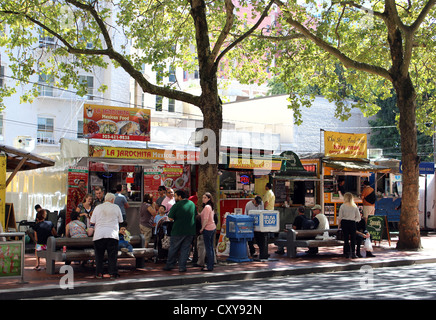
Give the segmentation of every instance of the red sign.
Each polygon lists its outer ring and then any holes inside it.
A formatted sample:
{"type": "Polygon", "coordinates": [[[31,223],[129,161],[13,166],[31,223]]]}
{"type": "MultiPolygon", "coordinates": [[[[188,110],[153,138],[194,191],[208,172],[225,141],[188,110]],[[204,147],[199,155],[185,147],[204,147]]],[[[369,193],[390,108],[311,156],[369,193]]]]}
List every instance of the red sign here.
{"type": "Polygon", "coordinates": [[[114,107],[107,106],[84,104],[83,127],[83,133],[85,138],[117,140],[150,141],[150,110],[146,109],[136,108],[114,107]]]}

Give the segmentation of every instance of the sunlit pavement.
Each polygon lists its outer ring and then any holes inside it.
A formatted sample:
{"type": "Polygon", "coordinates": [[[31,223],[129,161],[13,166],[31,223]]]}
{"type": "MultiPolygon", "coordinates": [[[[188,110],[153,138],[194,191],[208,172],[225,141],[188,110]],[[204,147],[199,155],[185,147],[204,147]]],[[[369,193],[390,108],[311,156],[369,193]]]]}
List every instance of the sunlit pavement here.
{"type": "Polygon", "coordinates": [[[19,299],[83,293],[153,288],[202,283],[216,283],[240,280],[269,278],[283,276],[335,271],[358,270],[364,265],[368,265],[374,268],[382,267],[397,266],[436,262],[436,235],[422,236],[422,243],[423,249],[419,251],[399,251],[395,249],[396,241],[391,242],[390,246],[386,240],[374,247],[375,258],[346,259],[341,256],[342,248],[338,247],[321,248],[318,256],[309,256],[304,253],[305,248],[299,248],[298,255],[295,259],[275,254],[277,247],[271,244],[269,248],[270,257],[269,261],[256,261],[239,263],[227,262],[226,257],[220,256],[213,272],[203,272],[198,268],[188,264],[188,271],[184,273],[179,273],[177,268],[169,272],[162,270],[164,263],[147,262],[144,269],[134,269],[134,259],[121,262],[119,270],[121,277],[115,280],[105,279],[94,279],[94,266],[82,266],[78,264],[72,264],[73,274],[58,274],[63,263],[56,263],[57,274],[53,275],[46,274],[45,270],[37,271],[33,270],[35,263],[34,254],[26,254],[24,278],[25,284],[16,279],[0,279],[0,299],[19,299]]]}

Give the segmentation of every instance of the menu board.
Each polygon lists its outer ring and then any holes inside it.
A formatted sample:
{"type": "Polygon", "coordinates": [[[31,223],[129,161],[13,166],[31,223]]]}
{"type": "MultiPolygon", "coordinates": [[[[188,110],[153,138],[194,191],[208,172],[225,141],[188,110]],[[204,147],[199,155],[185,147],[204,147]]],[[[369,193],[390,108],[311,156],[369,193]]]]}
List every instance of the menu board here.
{"type": "Polygon", "coordinates": [[[190,190],[190,165],[167,164],[162,166],[156,166],[152,168],[144,168],[144,193],[153,194],[155,200],[158,193],[157,191],[158,187],[162,185],[168,188],[172,188],[175,190],[183,190],[189,192],[190,190]]]}
{"type": "Polygon", "coordinates": [[[150,141],[150,109],[118,107],[84,104],[83,127],[83,133],[85,138],[117,140],[150,141]]]}
{"type": "Polygon", "coordinates": [[[367,222],[367,231],[370,233],[372,242],[373,241],[381,241],[382,239],[383,233],[385,226],[385,216],[369,216],[367,222]]]}
{"type": "Polygon", "coordinates": [[[286,185],[286,181],[284,180],[276,180],[274,184],[274,193],[276,198],[276,202],[278,203],[282,203],[286,201],[287,199],[286,185]]]}
{"type": "Polygon", "coordinates": [[[22,247],[23,243],[21,242],[9,241],[7,242],[0,242],[0,277],[10,277],[21,276],[22,251],[22,247]]]}

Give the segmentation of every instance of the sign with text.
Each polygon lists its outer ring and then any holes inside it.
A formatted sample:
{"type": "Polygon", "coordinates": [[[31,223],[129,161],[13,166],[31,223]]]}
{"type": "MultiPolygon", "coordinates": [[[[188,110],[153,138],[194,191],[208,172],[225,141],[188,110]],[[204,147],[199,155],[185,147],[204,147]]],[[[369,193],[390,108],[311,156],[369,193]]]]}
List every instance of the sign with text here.
{"type": "Polygon", "coordinates": [[[142,141],[150,141],[150,110],[138,108],[114,107],[108,106],[84,104],[83,125],[83,134],[85,138],[117,140],[142,141]]]}
{"type": "Polygon", "coordinates": [[[229,168],[240,169],[248,169],[271,170],[280,170],[281,166],[281,160],[274,160],[270,157],[265,157],[264,159],[260,158],[246,158],[230,157],[229,168]]]}
{"type": "Polygon", "coordinates": [[[367,135],[363,134],[341,133],[337,132],[325,131],[324,134],[324,138],[325,156],[328,157],[355,158],[367,158],[367,135]]]}
{"type": "Polygon", "coordinates": [[[186,162],[194,164],[198,161],[199,157],[199,152],[193,151],[178,151],[174,150],[152,149],[146,149],[128,148],[96,146],[89,146],[89,156],[92,157],[111,158],[128,159],[158,160],[174,161],[179,162],[186,162]]]}
{"type": "MultiPolygon", "coordinates": [[[[420,162],[419,165],[419,174],[434,174],[435,172],[435,167],[434,162],[420,162]]],[[[402,166],[402,162],[400,162],[399,167],[399,173],[402,173],[403,171],[402,166]]]]}
{"type": "Polygon", "coordinates": [[[367,222],[367,231],[370,233],[372,242],[373,241],[382,241],[383,231],[385,227],[385,216],[369,216],[367,222]]]}

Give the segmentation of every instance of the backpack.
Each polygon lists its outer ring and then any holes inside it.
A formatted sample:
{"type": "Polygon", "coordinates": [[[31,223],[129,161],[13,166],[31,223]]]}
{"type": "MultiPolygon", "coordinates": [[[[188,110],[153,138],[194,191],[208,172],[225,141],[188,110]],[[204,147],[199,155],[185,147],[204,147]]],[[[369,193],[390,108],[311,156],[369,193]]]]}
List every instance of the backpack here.
{"type": "Polygon", "coordinates": [[[375,204],[376,200],[375,190],[374,190],[364,198],[365,200],[366,201],[371,204],[375,204]]]}

